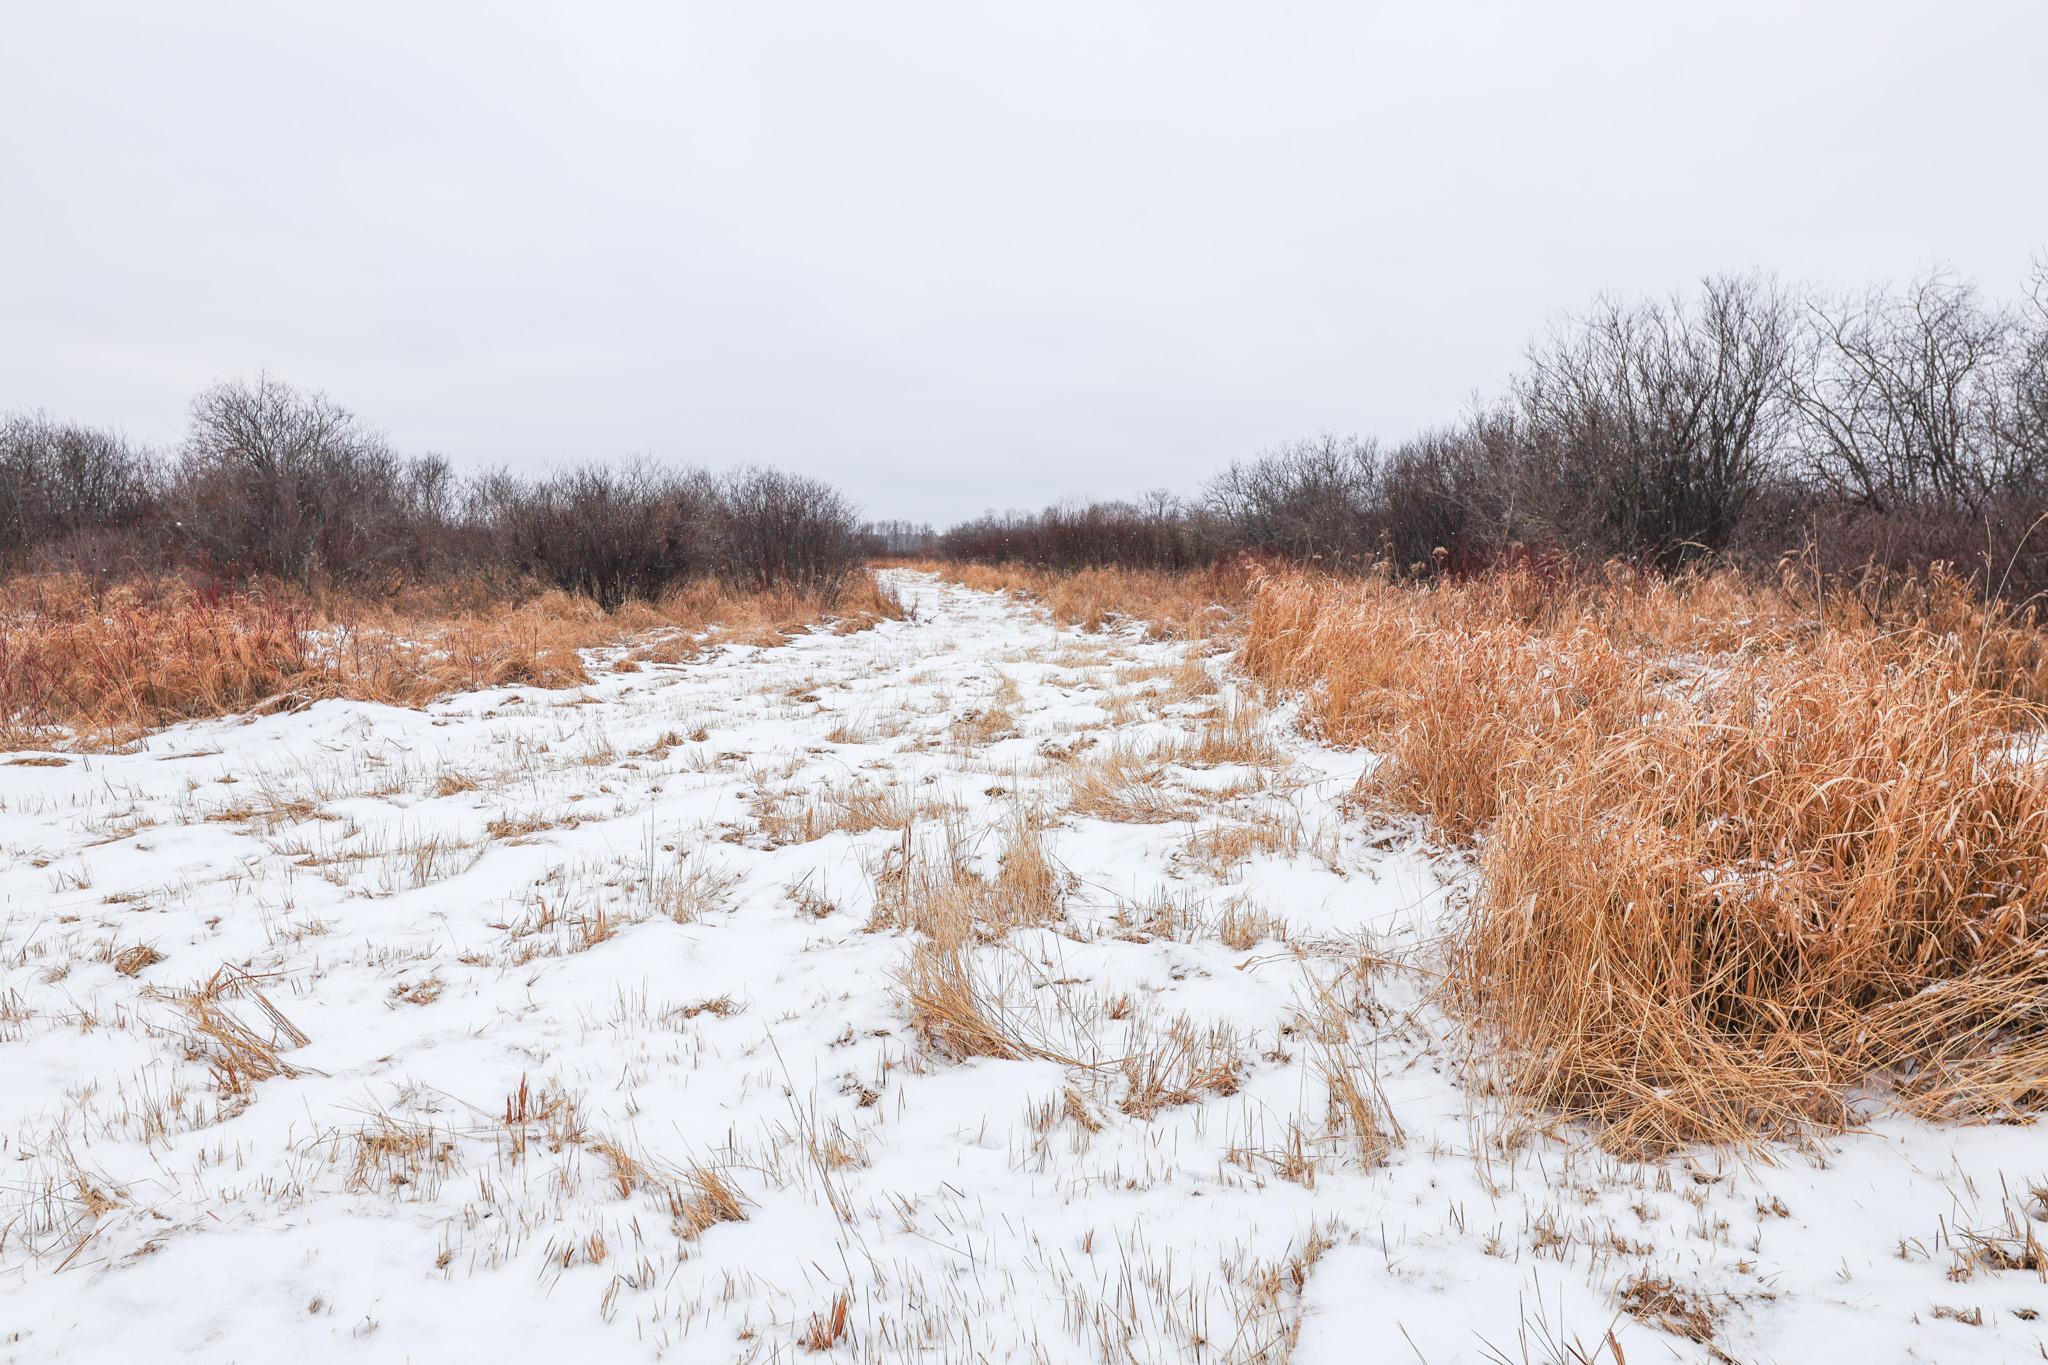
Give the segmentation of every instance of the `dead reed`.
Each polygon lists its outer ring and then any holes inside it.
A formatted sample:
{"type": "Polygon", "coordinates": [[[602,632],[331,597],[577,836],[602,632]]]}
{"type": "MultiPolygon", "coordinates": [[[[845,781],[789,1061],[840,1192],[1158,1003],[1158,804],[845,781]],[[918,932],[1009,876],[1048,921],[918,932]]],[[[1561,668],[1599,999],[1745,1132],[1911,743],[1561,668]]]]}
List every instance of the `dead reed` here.
{"type": "Polygon", "coordinates": [[[693,641],[704,631],[741,643],[771,643],[828,618],[844,631],[903,613],[871,575],[861,575],[832,600],[790,592],[737,593],[715,583],[689,585],[658,604],[633,604],[607,615],[587,599],[555,591],[494,597],[480,585],[467,593],[449,585],[377,598],[312,595],[275,587],[213,592],[176,579],[140,581],[97,593],[75,577],[20,579],[0,589],[0,749],[119,746],[158,726],[197,718],[295,708],[321,699],[342,698],[416,706],[452,692],[507,686],[563,687],[590,681],[581,650],[629,642],[693,641]]]}
{"type": "Polygon", "coordinates": [[[1367,783],[1370,797],[1428,816],[1441,835],[1480,842],[1482,895],[1454,945],[1448,994],[1497,1048],[1513,1090],[1534,1106],[1595,1122],[1606,1146],[1631,1153],[1850,1122],[1852,1094],[1875,1083],[1932,1115],[2018,1117],[2048,1101],[2048,787],[2032,745],[2041,725],[2031,621],[1962,608],[1952,583],[1934,582],[1908,610],[1860,619],[1843,596],[1799,595],[1723,575],[1669,584],[1625,575],[1557,582],[1520,570],[1466,583],[1428,586],[1283,575],[1262,581],[1248,614],[1245,666],[1258,678],[1305,697],[1305,716],[1334,741],[1370,744],[1385,756],[1367,783]]]}

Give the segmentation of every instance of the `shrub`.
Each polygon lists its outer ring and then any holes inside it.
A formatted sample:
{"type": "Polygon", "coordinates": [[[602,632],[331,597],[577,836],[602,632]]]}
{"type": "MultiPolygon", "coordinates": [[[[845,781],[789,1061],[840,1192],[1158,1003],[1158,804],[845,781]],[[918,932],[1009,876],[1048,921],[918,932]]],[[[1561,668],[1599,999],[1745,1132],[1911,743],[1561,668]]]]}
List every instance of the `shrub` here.
{"type": "Polygon", "coordinates": [[[205,563],[238,576],[272,576],[308,586],[321,578],[364,581],[395,569],[417,567],[436,523],[446,519],[450,474],[441,461],[401,459],[378,435],[322,394],[305,393],[263,374],[253,382],[218,383],[193,401],[188,437],[171,475],[169,497],[178,537],[205,563]]]}
{"type": "Polygon", "coordinates": [[[587,596],[611,611],[630,600],[655,601],[692,579],[719,576],[746,589],[831,595],[875,542],[915,545],[929,540],[929,530],[892,522],[865,533],[848,501],[823,482],[755,468],[724,479],[642,463],[580,466],[529,481],[499,470],[461,481],[439,457],[403,457],[352,413],[326,397],[260,374],[254,381],[217,383],[193,400],[185,442],[162,468],[112,435],[27,414],[0,421],[0,571],[78,571],[100,585],[135,573],[192,572],[201,583],[288,582],[302,591],[466,579],[486,597],[502,596],[529,579],[587,596]]]}
{"type": "Polygon", "coordinates": [[[1271,551],[1295,560],[1353,569],[1368,565],[1380,550],[1377,511],[1381,488],[1380,452],[1373,442],[1325,435],[1315,440],[1296,442],[1231,467],[1208,485],[1207,502],[1228,526],[1234,542],[1241,547],[1271,551]]]}
{"type": "Polygon", "coordinates": [[[1560,552],[1598,565],[1613,557],[1670,574],[1703,563],[1739,562],[1763,570],[1790,552],[1837,581],[1876,570],[1920,576],[1946,562],[1992,595],[2022,601],[2047,588],[2048,436],[2048,265],[2040,266],[2026,307],[1987,306],[1971,288],[1939,274],[1858,300],[1797,298],[1765,276],[1715,277],[1671,300],[1603,299],[1532,348],[1507,400],[1479,406],[1463,420],[1388,448],[1352,435],[1293,442],[1231,466],[1209,483],[1197,508],[1158,494],[1142,507],[1096,502],[966,521],[938,539],[943,557],[1069,571],[1107,567],[1188,569],[1243,552],[1348,572],[1472,574],[1527,555],[1560,552]]]}
{"type": "Polygon", "coordinates": [[[594,465],[560,472],[529,486],[506,481],[493,487],[479,513],[493,530],[505,560],[517,572],[591,598],[608,611],[631,599],[654,600],[680,582],[711,572],[717,565],[720,508],[716,489],[707,475],[670,473],[646,463],[617,467],[594,465]]]}
{"type": "Polygon", "coordinates": [[[1209,566],[1228,550],[1211,519],[1166,493],[1154,493],[1141,504],[1111,501],[1057,505],[1035,514],[992,515],[958,525],[937,539],[937,553],[948,559],[986,563],[1019,563],[1042,569],[1067,571],[1111,567],[1145,570],[1179,571],[1209,566]]]}
{"type": "Polygon", "coordinates": [[[802,591],[833,592],[860,563],[859,523],[851,503],[824,482],[756,467],[730,476],[718,486],[722,572],[735,583],[755,588],[787,585],[802,591]]]}
{"type": "Polygon", "coordinates": [[[112,433],[53,420],[41,414],[23,414],[0,420],[0,570],[19,568],[32,553],[85,537],[123,533],[150,515],[155,500],[154,471],[146,458],[112,433]]]}
{"type": "Polygon", "coordinates": [[[1554,537],[1596,556],[1623,555],[1674,568],[1726,547],[1773,469],[1782,462],[1791,413],[1789,383],[1796,339],[1791,305],[1782,291],[1760,278],[1708,278],[1695,298],[1629,303],[1607,298],[1531,352],[1528,371],[1515,387],[1533,460],[1545,478],[1539,505],[1554,537]]]}

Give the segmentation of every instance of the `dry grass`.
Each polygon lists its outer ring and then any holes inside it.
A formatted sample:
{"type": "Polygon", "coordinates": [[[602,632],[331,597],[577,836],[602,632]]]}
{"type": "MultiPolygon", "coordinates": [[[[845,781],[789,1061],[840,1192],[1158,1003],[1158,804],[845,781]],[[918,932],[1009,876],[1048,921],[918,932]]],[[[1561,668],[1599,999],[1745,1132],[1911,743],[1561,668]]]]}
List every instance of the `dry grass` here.
{"type": "Polygon", "coordinates": [[[1214,936],[1227,947],[1240,952],[1249,950],[1262,943],[1285,943],[1289,935],[1286,920],[1246,902],[1242,897],[1232,897],[1225,904],[1215,920],[1214,936]]]}
{"type": "Polygon", "coordinates": [[[395,1002],[422,1006],[431,1004],[441,996],[446,986],[445,981],[437,975],[432,974],[394,985],[389,993],[389,998],[395,1002]]]}
{"type": "Polygon", "coordinates": [[[844,1291],[836,1296],[830,1309],[826,1314],[812,1314],[800,1343],[808,1351],[819,1352],[831,1350],[847,1336],[849,1330],[848,1319],[850,1299],[844,1291]]]}
{"type": "Polygon", "coordinates": [[[410,1124],[378,1112],[360,1127],[336,1135],[330,1159],[347,1166],[346,1185],[351,1190],[369,1192],[410,1191],[414,1198],[426,1197],[460,1164],[457,1144],[431,1126],[410,1124]]]}
{"type": "Polygon", "coordinates": [[[1667,1278],[1654,1277],[1645,1272],[1628,1279],[1617,1291],[1616,1302],[1622,1310],[1638,1320],[1664,1331],[1701,1343],[1709,1342],[1714,1336],[1715,1318],[1711,1305],[1699,1295],[1688,1291],[1667,1278]]]}
{"type": "Polygon", "coordinates": [[[633,604],[608,616],[587,599],[550,591],[497,600],[456,587],[370,599],[305,594],[275,587],[224,593],[204,591],[178,580],[131,583],[96,595],[80,580],[56,577],[17,580],[0,589],[0,749],[36,748],[62,742],[88,748],[120,746],[153,727],[196,718],[289,709],[334,696],[414,707],[452,692],[504,686],[563,687],[590,681],[580,650],[638,640],[651,650],[668,640],[694,647],[699,634],[717,627],[720,639],[768,643],[822,619],[851,630],[903,612],[870,575],[860,575],[831,602],[792,593],[736,594],[715,584],[693,584],[655,605],[633,604]]]}
{"type": "Polygon", "coordinates": [[[1120,823],[1148,824],[1192,820],[1202,807],[1189,792],[1169,784],[1168,771],[1179,755],[1172,746],[1145,747],[1120,741],[1094,751],[1068,778],[1068,809],[1078,815],[1120,823]]]}
{"type": "Polygon", "coordinates": [[[724,907],[743,877],[738,873],[700,858],[678,861],[657,869],[648,879],[648,893],[653,912],[680,923],[695,922],[724,907]]]}
{"type": "Polygon", "coordinates": [[[1184,1017],[1176,1017],[1146,1046],[1127,1054],[1118,1064],[1126,1088],[1117,1108],[1136,1119],[1149,1120],[1168,1108],[1198,1102],[1207,1095],[1234,1096],[1243,1081],[1246,1066],[1239,1038],[1224,1025],[1199,1027],[1184,1017]]]}
{"type": "Polygon", "coordinates": [[[1353,1036],[1353,1021],[1361,1019],[1371,1024],[1377,1008],[1370,993],[1375,962],[1362,956],[1334,979],[1326,981],[1310,972],[1306,981],[1307,1010],[1302,1021],[1313,1048],[1312,1065],[1327,1092],[1326,1124],[1332,1137],[1348,1141],[1364,1164],[1377,1164],[1405,1140],[1405,1134],[1379,1082],[1378,1073],[1367,1050],[1353,1036]]]}
{"type": "Polygon", "coordinates": [[[999,990],[992,990],[976,969],[971,942],[956,937],[922,938],[915,942],[898,975],[898,983],[909,1010],[918,1037],[925,1046],[954,1061],[984,1058],[1015,1060],[1045,1055],[1011,1018],[999,990]]]}
{"type": "Polygon", "coordinates": [[[1850,1121],[1849,1095],[1880,1080],[1924,1113],[2016,1117],[2048,1101],[2048,783],[2030,749],[2042,715],[2012,692],[2033,692],[2027,624],[1979,612],[1974,638],[1929,616],[1860,627],[1842,599],[1806,599],[1721,576],[1672,585],[1620,575],[1602,582],[1548,583],[1527,572],[1433,589],[1287,575],[1264,582],[1250,612],[1245,663],[1261,679],[1304,695],[1309,718],[1335,741],[1370,743],[1386,756],[1369,783],[1374,797],[1428,815],[1441,835],[1481,840],[1483,893],[1453,952],[1451,994],[1499,1049],[1515,1091],[1535,1105],[1597,1122],[1609,1147],[1633,1153],[1850,1121]]]}
{"type": "Polygon", "coordinates": [[[1488,580],[1452,588],[1415,589],[1375,580],[1353,581],[1293,573],[1264,581],[1251,606],[1242,661],[1246,671],[1274,688],[1303,696],[1305,718],[1333,744],[1368,744],[1386,756],[1374,786],[1394,804],[1430,815],[1444,833],[1467,837],[1494,815],[1501,791],[1552,736],[1613,731],[1643,716],[1649,684],[1642,666],[1586,620],[1586,611],[1545,610],[1528,582],[1488,580]]]}
{"type": "Polygon", "coordinates": [[[907,826],[900,842],[873,870],[874,908],[868,930],[906,930],[914,936],[895,981],[919,1039],[931,1050],[950,1059],[1061,1057],[1060,1049],[1042,1036],[1038,1021],[1018,1016],[1007,1004],[1004,982],[991,978],[976,958],[976,944],[1001,942],[1013,929],[1056,925],[1062,918],[1067,878],[1045,851],[1039,814],[1021,805],[1012,812],[994,877],[974,871],[967,834],[957,826],[947,827],[942,849],[921,848],[907,826]]]}
{"type": "Polygon", "coordinates": [[[1299,830],[1284,823],[1272,813],[1263,813],[1246,822],[1219,823],[1202,828],[1189,835],[1182,847],[1182,856],[1191,864],[1218,880],[1228,879],[1242,862],[1258,857],[1299,852],[1303,844],[1299,830]]]}
{"type": "Polygon", "coordinates": [[[124,976],[134,977],[147,968],[165,960],[165,955],[150,944],[133,945],[114,954],[111,960],[116,972],[124,976]]]}
{"type": "Polygon", "coordinates": [[[1502,811],[1483,855],[1485,892],[1457,959],[1457,977],[1478,1013],[1516,1052],[1521,1087],[1541,1103],[1604,1120],[1612,1145],[1632,1149],[1785,1128],[1800,1120],[1844,1123],[1848,1091],[1871,1078],[1889,1078],[1916,1107],[1935,1114],[2021,1116],[2048,1100],[2048,783],[2034,760],[2014,756],[2012,731],[2035,718],[2015,705],[1964,689],[1936,661],[1914,670],[1879,665],[1847,641],[1831,657],[1759,663],[1675,703],[1633,733],[1558,755],[1549,778],[1522,784],[1502,811]]]}
{"type": "Polygon", "coordinates": [[[693,1239],[718,1223],[746,1221],[745,1205],[740,1196],[723,1174],[710,1168],[693,1166],[683,1172],[670,1191],[671,1210],[683,1235],[693,1239]]]}
{"type": "Polygon", "coordinates": [[[765,791],[752,803],[769,843],[779,846],[807,843],[835,832],[859,834],[881,829],[899,829],[936,810],[930,803],[920,803],[907,790],[857,780],[844,783],[827,783],[806,791],[765,791]]]}
{"type": "Polygon", "coordinates": [[[1010,813],[995,876],[984,876],[971,867],[965,833],[956,827],[946,830],[946,847],[936,853],[918,846],[907,824],[898,843],[874,870],[874,908],[867,930],[903,929],[945,945],[973,939],[992,941],[1014,928],[1051,926],[1063,919],[1068,877],[1050,858],[1042,837],[1043,815],[1021,806],[1010,813]]]}
{"type": "Polygon", "coordinates": [[[1014,712],[1005,705],[998,704],[965,711],[948,725],[948,736],[958,752],[970,753],[1005,739],[1016,737],[1021,732],[1014,712]]]}
{"type": "Polygon", "coordinates": [[[2018,1192],[2002,1180],[1998,1224],[1978,1227],[1945,1226],[1941,1240],[1949,1246],[1954,1257],[1947,1276],[1954,1283],[1971,1280],[1980,1268],[1991,1272],[2030,1271],[2042,1282],[2048,1282],[2048,1250],[2036,1225],[2048,1225],[2048,1182],[2034,1181],[2018,1192]]]}
{"type": "Polygon", "coordinates": [[[1231,764],[1258,767],[1276,766],[1283,759],[1264,729],[1264,708],[1244,698],[1233,698],[1211,711],[1193,737],[1177,744],[1174,760],[1188,766],[1207,767],[1231,764]]]}
{"type": "Polygon", "coordinates": [[[1043,603],[1056,621],[1094,632],[1127,624],[1142,624],[1149,639],[1206,638],[1227,627],[1250,594],[1255,569],[1243,560],[1205,570],[1174,572],[1103,568],[1061,573],[1021,566],[919,561],[908,566],[981,591],[1008,592],[1043,603]]]}
{"type": "Polygon", "coordinates": [[[225,965],[200,985],[172,997],[188,1018],[192,1030],[186,1036],[188,1056],[208,1063],[217,1091],[224,1097],[244,1101],[254,1083],[275,1077],[301,1074],[282,1054],[309,1042],[257,986],[256,978],[225,965]],[[253,1025],[233,1008],[229,1001],[246,1001],[263,1022],[253,1025]]]}

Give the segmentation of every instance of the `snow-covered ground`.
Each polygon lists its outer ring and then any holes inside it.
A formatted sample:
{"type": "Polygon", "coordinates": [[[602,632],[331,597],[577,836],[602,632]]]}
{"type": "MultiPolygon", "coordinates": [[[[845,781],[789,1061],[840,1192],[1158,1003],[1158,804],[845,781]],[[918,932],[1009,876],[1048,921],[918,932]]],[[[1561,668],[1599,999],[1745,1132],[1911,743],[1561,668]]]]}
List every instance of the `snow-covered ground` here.
{"type": "Polygon", "coordinates": [[[0,765],[0,1360],[794,1360],[1282,1361],[1568,1359],[1801,1361],[2037,1359],[2048,1334],[2042,1277],[1988,1265],[1968,1234],[2032,1227],[2048,1149],[2030,1129],[1880,1122],[1817,1153],[1693,1154],[1646,1166],[1606,1158],[1576,1134],[1520,1132],[1491,1100],[1458,1032],[1427,1001],[1436,942],[1469,877],[1405,826],[1343,802],[1368,756],[1316,748],[1231,686],[1227,657],[1180,644],[1061,631],[1023,605],[898,573],[913,620],[618,672],[578,691],[465,694],[420,711],[328,702],[298,714],[173,728],[132,754],[0,765]],[[977,987],[1035,1055],[955,1060],[917,1031],[899,976],[918,941],[890,913],[937,876],[991,885],[1035,845],[1050,855],[1060,921],[983,934],[970,954],[977,987]]]}

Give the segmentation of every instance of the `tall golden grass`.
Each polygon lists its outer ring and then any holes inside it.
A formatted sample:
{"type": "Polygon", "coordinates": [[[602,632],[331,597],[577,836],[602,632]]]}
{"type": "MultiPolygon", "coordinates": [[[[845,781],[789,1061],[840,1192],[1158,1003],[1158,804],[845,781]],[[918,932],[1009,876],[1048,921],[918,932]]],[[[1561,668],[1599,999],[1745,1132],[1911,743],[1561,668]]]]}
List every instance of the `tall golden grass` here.
{"type": "Polygon", "coordinates": [[[632,604],[608,615],[587,599],[553,590],[510,594],[458,583],[377,597],[307,594],[277,587],[214,593],[177,579],[133,582],[100,593],[67,576],[21,579],[0,587],[0,749],[118,746],[157,726],[205,717],[294,707],[332,697],[414,706],[453,692],[500,686],[562,687],[590,681],[580,650],[663,634],[672,637],[718,628],[722,638],[763,643],[827,618],[850,630],[903,612],[870,575],[862,574],[831,599],[793,592],[738,593],[715,583],[693,584],[654,604],[632,604]]]}
{"type": "Polygon", "coordinates": [[[1882,612],[1867,598],[1762,585],[1726,573],[1671,583],[1619,572],[1568,581],[1524,568],[1468,582],[1415,586],[1284,573],[1260,580],[1247,613],[1243,665],[1259,679],[1304,697],[1307,719],[1335,742],[1368,744],[1385,756],[1368,781],[1375,798],[1428,816],[1442,835],[1479,843],[1482,892],[1455,939],[1447,996],[1497,1048],[1514,1091],[1540,1108],[1595,1122],[1609,1148],[1635,1153],[1851,1122],[1853,1095],[1880,1087],[1919,1111],[1946,1116],[2020,1116],[2048,1104],[2048,780],[2032,747],[2041,727],[2041,644],[2031,620],[1981,605],[1954,579],[1891,593],[1882,612]]]}

